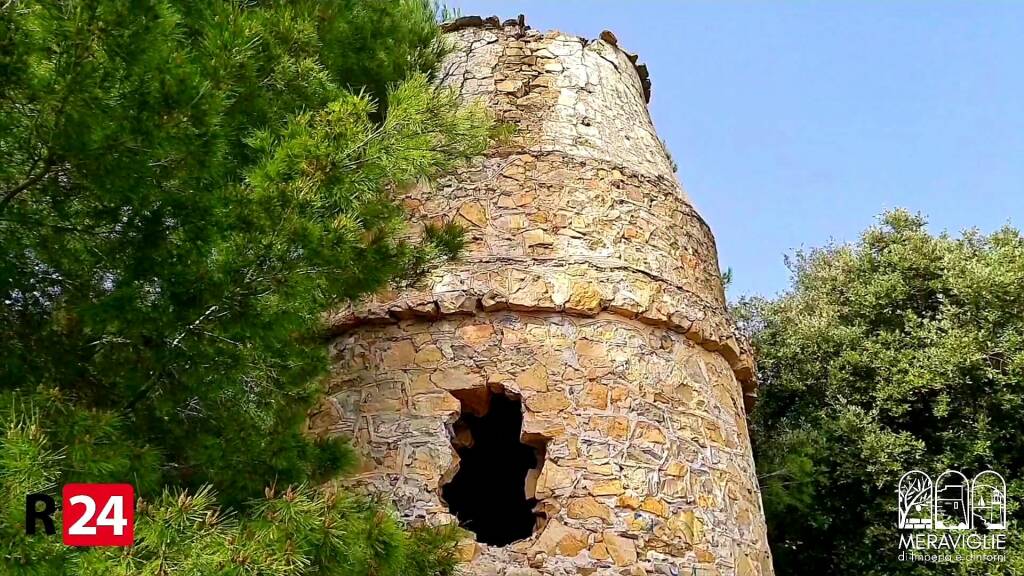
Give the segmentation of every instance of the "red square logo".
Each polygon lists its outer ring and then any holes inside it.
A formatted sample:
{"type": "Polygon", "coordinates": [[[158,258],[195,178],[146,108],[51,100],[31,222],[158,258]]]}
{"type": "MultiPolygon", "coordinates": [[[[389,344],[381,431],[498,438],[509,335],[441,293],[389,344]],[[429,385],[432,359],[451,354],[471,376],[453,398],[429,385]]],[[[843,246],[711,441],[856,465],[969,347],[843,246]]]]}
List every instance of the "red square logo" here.
{"type": "Polygon", "coordinates": [[[63,544],[70,546],[129,546],[133,544],[134,534],[134,490],[131,484],[68,484],[63,486],[63,506],[62,510],[63,526],[63,544]]]}

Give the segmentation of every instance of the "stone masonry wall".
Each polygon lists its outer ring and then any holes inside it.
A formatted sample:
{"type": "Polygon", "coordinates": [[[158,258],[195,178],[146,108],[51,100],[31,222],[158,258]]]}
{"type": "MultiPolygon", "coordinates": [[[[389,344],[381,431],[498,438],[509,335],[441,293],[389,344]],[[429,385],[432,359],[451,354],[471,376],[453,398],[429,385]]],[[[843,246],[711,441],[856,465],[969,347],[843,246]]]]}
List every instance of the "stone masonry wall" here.
{"type": "Polygon", "coordinates": [[[523,400],[523,441],[546,444],[543,464],[523,486],[543,517],[532,537],[499,548],[467,540],[462,548],[469,575],[772,575],[771,561],[745,415],[754,397],[753,361],[726,312],[713,236],[679,185],[646,109],[649,85],[634,57],[619,49],[609,32],[593,42],[555,32],[538,34],[519,23],[468,18],[448,27],[457,49],[445,65],[444,82],[460,90],[466,100],[483,99],[500,120],[516,124],[516,137],[430,190],[411,190],[403,202],[422,222],[453,217],[467,228],[469,245],[464,258],[435,272],[421,290],[382,294],[332,315],[334,372],[325,403],[309,417],[314,433],[349,436],[364,454],[364,468],[354,483],[389,495],[409,520],[441,524],[454,521],[441,497],[441,488],[459,470],[451,429],[471,391],[487,389],[523,400]]]}

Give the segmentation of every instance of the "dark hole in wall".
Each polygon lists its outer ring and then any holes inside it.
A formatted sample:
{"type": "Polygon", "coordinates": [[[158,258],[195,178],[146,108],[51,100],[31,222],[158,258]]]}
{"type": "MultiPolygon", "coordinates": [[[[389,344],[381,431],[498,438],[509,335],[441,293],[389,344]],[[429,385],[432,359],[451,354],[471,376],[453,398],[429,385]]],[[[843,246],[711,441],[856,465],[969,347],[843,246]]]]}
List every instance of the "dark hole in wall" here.
{"type": "Polygon", "coordinates": [[[460,526],[475,533],[478,541],[489,545],[502,546],[530,537],[539,521],[534,509],[536,501],[528,484],[532,486],[543,462],[543,443],[533,446],[521,442],[522,416],[521,400],[499,393],[494,393],[486,389],[454,393],[462,403],[462,415],[452,426],[452,443],[461,460],[458,471],[448,484],[442,486],[442,495],[450,510],[458,519],[460,526]]]}

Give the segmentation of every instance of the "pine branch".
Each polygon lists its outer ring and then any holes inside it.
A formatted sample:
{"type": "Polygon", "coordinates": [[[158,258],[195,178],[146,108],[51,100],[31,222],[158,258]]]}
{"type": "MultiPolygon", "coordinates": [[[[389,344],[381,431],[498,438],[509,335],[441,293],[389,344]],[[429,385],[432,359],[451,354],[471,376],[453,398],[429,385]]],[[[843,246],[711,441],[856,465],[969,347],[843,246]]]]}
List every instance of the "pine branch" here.
{"type": "Polygon", "coordinates": [[[5,192],[0,200],[0,214],[4,211],[7,205],[9,204],[20,194],[38,183],[48,175],[53,166],[54,162],[52,155],[48,155],[44,161],[40,170],[34,174],[31,173],[35,168],[35,163],[29,170],[30,175],[22,182],[11,189],[5,192]]]}

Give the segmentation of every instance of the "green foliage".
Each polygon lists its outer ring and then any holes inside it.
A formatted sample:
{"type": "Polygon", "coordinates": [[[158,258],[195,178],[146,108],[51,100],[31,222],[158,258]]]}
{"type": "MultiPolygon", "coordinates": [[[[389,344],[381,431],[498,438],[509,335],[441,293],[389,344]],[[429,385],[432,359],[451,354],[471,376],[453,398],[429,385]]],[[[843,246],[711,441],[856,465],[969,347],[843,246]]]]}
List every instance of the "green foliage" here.
{"type": "Polygon", "coordinates": [[[0,392],[6,434],[0,444],[0,491],[5,499],[75,481],[131,481],[147,505],[140,547],[126,556],[70,553],[39,538],[25,540],[19,506],[5,506],[0,532],[5,561],[41,575],[65,563],[83,573],[160,573],[165,565],[181,566],[182,573],[397,574],[410,562],[435,575],[452,569],[423,548],[425,534],[405,533],[377,504],[302,490],[264,495],[264,488],[318,482],[343,470],[353,459],[343,442],[309,439],[302,431],[307,411],[320,395],[327,353],[318,335],[323,311],[393,283],[406,284],[459,250],[463,239],[457,226],[429,227],[418,237],[408,235],[404,211],[392,200],[395,191],[436,177],[484,149],[493,129],[480,108],[460,106],[455,94],[430,83],[445,49],[428,0],[354,0],[247,3],[176,0],[50,0],[4,3],[0,11],[0,296],[0,392]],[[162,532],[155,520],[174,517],[178,523],[162,532]],[[266,523],[288,516],[287,533],[266,523]],[[199,519],[226,505],[217,521],[199,519]],[[345,536],[329,535],[332,526],[344,526],[345,536]]]}
{"type": "Polygon", "coordinates": [[[1024,570],[1024,513],[1019,506],[1024,497],[1024,256],[1024,237],[1008,227],[986,236],[971,230],[958,237],[929,235],[922,218],[903,211],[889,212],[854,245],[832,246],[798,254],[792,263],[793,287],[775,301],[748,300],[736,310],[754,336],[759,355],[760,397],[753,419],[753,435],[772,547],[778,574],[890,575],[903,574],[1015,574],[1024,570]],[[917,468],[935,476],[950,467],[972,474],[991,468],[1007,477],[1010,505],[1009,557],[1006,563],[936,564],[897,561],[896,486],[902,473],[917,468]]]}
{"type": "Polygon", "coordinates": [[[7,419],[0,445],[3,491],[2,541],[6,568],[25,574],[123,575],[168,574],[192,576],[333,574],[338,576],[385,575],[437,576],[454,574],[454,543],[461,534],[456,527],[418,528],[407,532],[384,504],[333,489],[314,489],[302,486],[278,490],[272,487],[243,514],[222,511],[212,490],[206,487],[190,493],[177,489],[166,490],[149,501],[140,501],[136,511],[135,545],[129,548],[93,548],[68,556],[57,538],[25,537],[20,513],[25,493],[51,490],[62,464],[60,456],[47,450],[45,437],[35,420],[7,419]]]}
{"type": "Polygon", "coordinates": [[[271,489],[251,515],[240,518],[218,513],[213,495],[206,489],[193,494],[166,492],[153,503],[143,506],[137,521],[136,545],[127,550],[95,549],[77,557],[72,570],[75,574],[102,576],[113,575],[162,574],[161,570],[184,575],[245,574],[273,576],[317,573],[344,576],[360,576],[369,574],[418,575],[451,574],[438,570],[419,570],[420,565],[431,567],[439,562],[437,549],[419,549],[415,543],[420,534],[437,531],[423,527],[407,535],[395,517],[379,503],[354,496],[299,487],[278,493],[271,489]],[[407,554],[406,549],[414,549],[415,553],[407,554]]]}
{"type": "Polygon", "coordinates": [[[668,146],[664,139],[659,139],[660,142],[665,153],[673,173],[678,173],[678,164],[677,164],[668,148],[668,146]]]}

